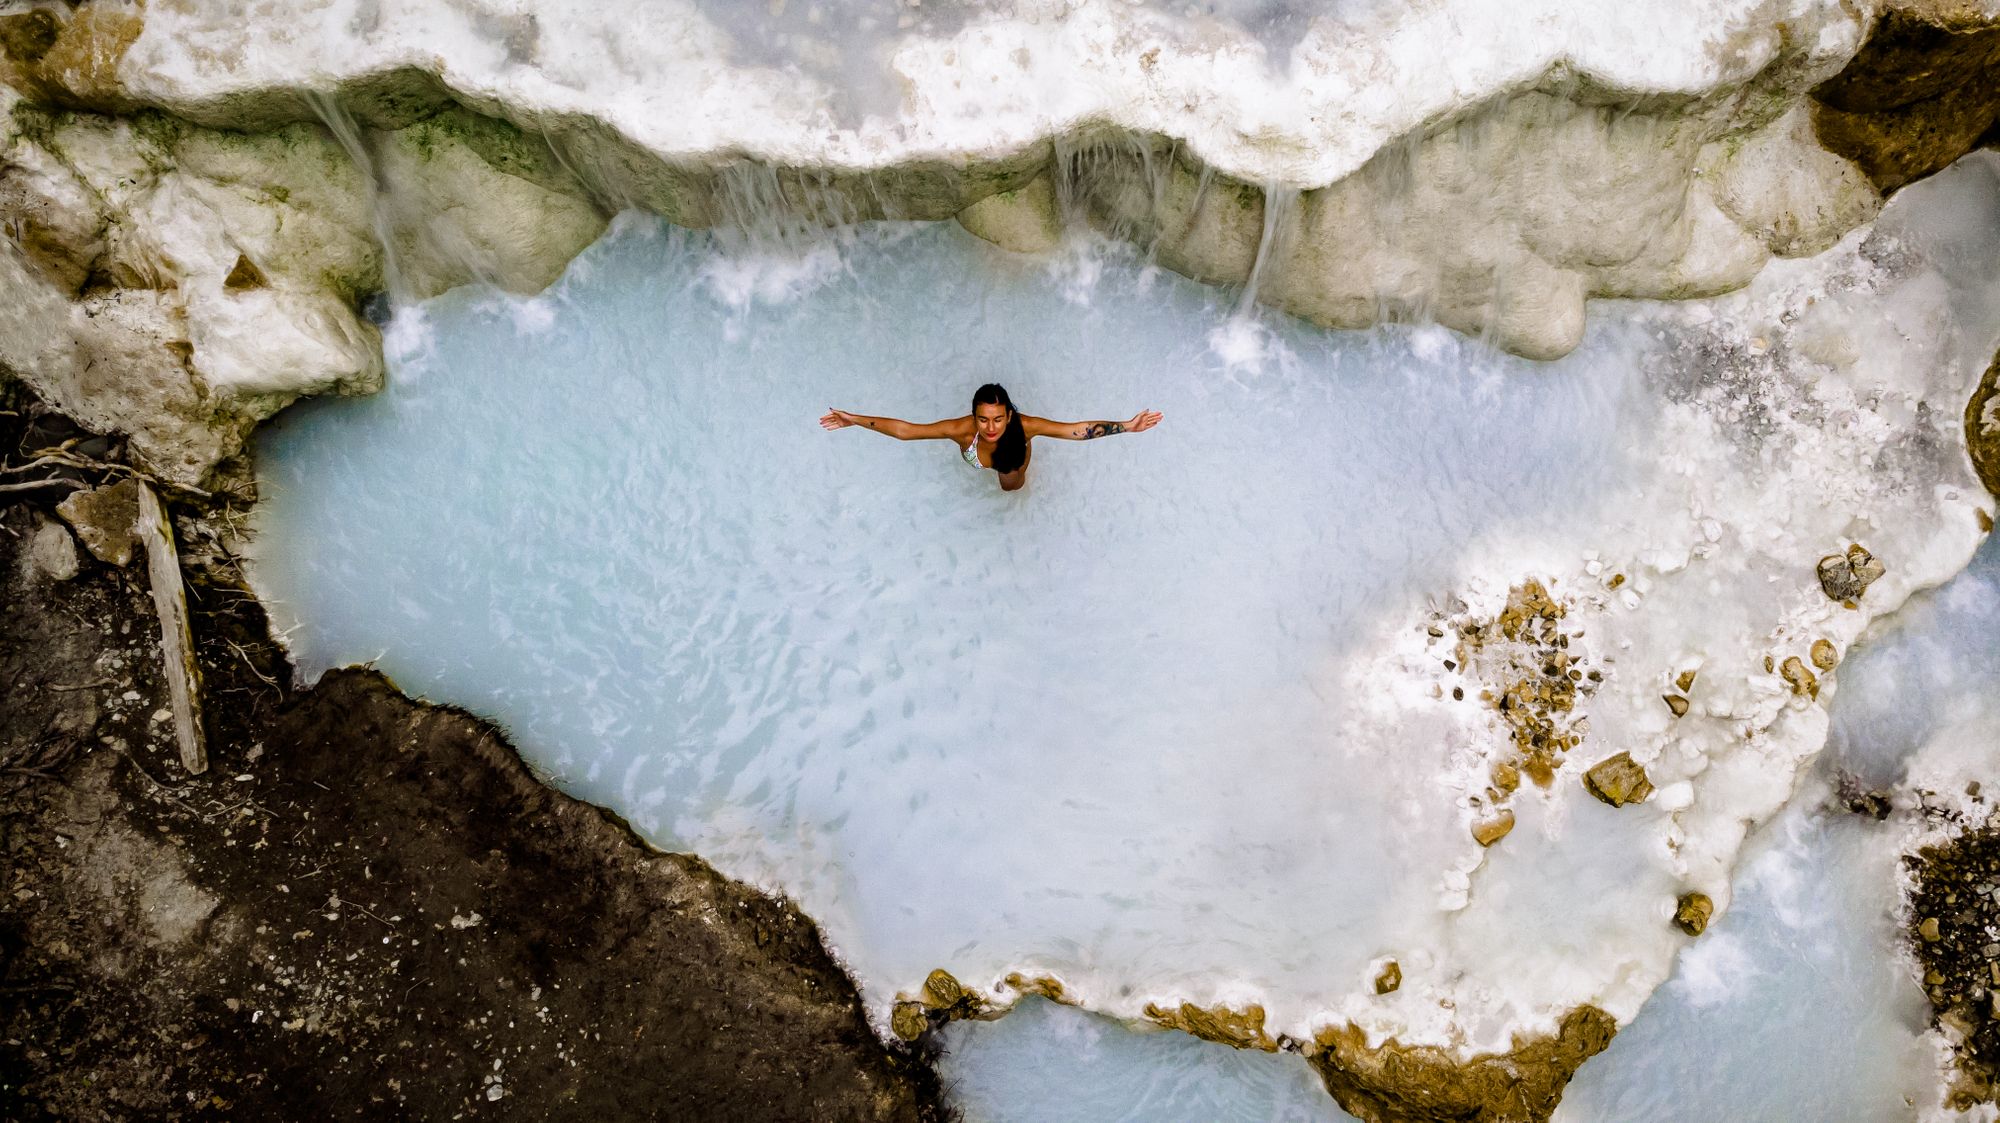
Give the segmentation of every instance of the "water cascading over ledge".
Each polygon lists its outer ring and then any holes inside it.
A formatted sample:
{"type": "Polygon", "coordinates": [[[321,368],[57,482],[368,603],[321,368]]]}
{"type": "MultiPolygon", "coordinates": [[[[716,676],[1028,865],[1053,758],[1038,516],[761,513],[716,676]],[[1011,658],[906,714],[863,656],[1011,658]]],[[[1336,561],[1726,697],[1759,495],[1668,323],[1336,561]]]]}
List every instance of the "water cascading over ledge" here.
{"type": "MultiPolygon", "coordinates": [[[[477,278],[526,292],[546,286],[619,208],[638,206],[684,224],[794,237],[806,227],[870,217],[947,218],[1016,251],[1050,252],[1066,225],[1089,223],[1137,239],[1159,263],[1204,280],[1249,284],[1254,297],[1330,325],[1430,317],[1529,356],[1560,355],[1584,337],[1586,295],[1697,297],[1743,285],[1776,253],[1812,254],[1873,214],[1881,191],[1936,168],[1978,137],[1979,32],[1955,24],[1925,59],[1925,87],[1884,93],[1852,76],[1868,18],[1830,5],[1688,8],[1602,30],[1553,6],[1559,36],[1520,13],[1476,16],[1471,27],[1313,25],[1289,43],[1293,86],[1277,79],[1268,42],[1144,10],[968,19],[896,40],[903,91],[864,107],[826,101],[823,80],[721,48],[731,36],[690,5],[662,41],[687,66],[620,69],[602,25],[454,5],[360,9],[330,6],[283,45],[254,25],[209,23],[195,7],[94,5],[9,18],[6,208],[26,253],[0,259],[15,305],[0,315],[0,359],[83,418],[125,432],[161,473],[196,482],[263,418],[303,392],[372,390],[381,383],[380,340],[357,306],[383,288],[407,301],[477,278]],[[1948,100],[1954,138],[1908,165],[1828,131],[1830,112],[1868,114],[1872,127],[1948,100]],[[1343,37],[1376,54],[1363,82],[1343,37]],[[1499,30],[1498,48],[1439,50],[1499,30]],[[1839,105],[1807,99],[1828,78],[1839,105]],[[1927,66],[1960,47],[1968,65],[1927,66]]],[[[1238,1000],[1160,993],[1155,1019],[1244,1044],[1275,1043],[1283,1030],[1238,1000]]],[[[1491,619],[1440,620],[1435,626],[1547,629],[1524,569],[1466,599],[1491,619]]],[[[1765,670],[1755,710],[1808,694],[1824,670],[1811,644],[1765,670]]],[[[1967,546],[1951,538],[1919,565],[1897,556],[1870,609],[1945,575],[1967,546]]],[[[1770,337],[1722,335],[1717,367],[1739,370],[1748,400],[1774,372],[1770,337]]],[[[1699,858],[1713,906],[1726,907],[1730,831],[1714,830],[1699,858]]],[[[1465,774],[1467,829],[1499,830],[1483,764],[1465,774]]],[[[1743,755],[1782,757],[1761,778],[1775,784],[1816,742],[1804,728],[1743,755]]],[[[1504,733],[1539,751],[1568,732],[1532,707],[1504,733]]],[[[895,982],[945,1014],[966,1011],[964,982],[895,982]]],[[[1435,1064],[1422,1080],[1440,1084],[1473,1048],[1437,1034],[1435,1064]]],[[[1367,1034],[1339,1071],[1364,1074],[1388,1022],[1367,1034]]],[[[1678,665],[1661,694],[1715,689],[1715,666],[1681,687],[1678,665]]],[[[1690,511],[1689,534],[1735,533],[1734,524],[1690,511]]],[[[1809,362],[1853,363],[1824,331],[1809,362]]],[[[1943,381],[1918,396],[1934,418],[1950,415],[1943,381]]],[[[1586,1049],[1555,1049],[1554,1086],[1586,1049]]]]}
{"type": "Polygon", "coordinates": [[[747,29],[705,5],[664,3],[563,17],[465,3],[301,6],[246,21],[197,3],[49,5],[1,19],[9,174],[2,205],[30,258],[0,263],[28,305],[0,324],[6,361],[80,420],[133,435],[141,456],[186,483],[232,452],[250,427],[298,394],[369,389],[380,375],[373,329],[357,315],[361,297],[392,285],[420,297],[475,278],[528,292],[546,285],[616,210],[637,206],[684,225],[786,229],[867,218],[949,219],[1016,250],[1046,250],[1066,223],[1089,222],[1142,239],[1161,263],[1205,280],[1253,284],[1254,297],[1332,327],[1431,318],[1528,356],[1560,355],[1580,339],[1587,295],[1686,298],[1738,288],[1773,254],[1815,253],[1874,212],[1878,192],[1937,169],[1980,138],[1993,116],[1991,21],[1971,5],[1888,5],[1874,46],[1877,10],[1800,0],[1781,6],[1702,2],[1601,13],[1550,2],[1538,7],[1369,9],[1249,27],[1124,5],[903,10],[845,37],[832,58],[810,46],[834,13],[806,5],[747,29]],[[356,120],[372,174],[364,175],[321,120],[329,103],[356,120]],[[113,377],[50,343],[51,323],[64,322],[86,353],[120,357],[113,377]],[[1264,214],[1268,187],[1297,204],[1264,214]]]}

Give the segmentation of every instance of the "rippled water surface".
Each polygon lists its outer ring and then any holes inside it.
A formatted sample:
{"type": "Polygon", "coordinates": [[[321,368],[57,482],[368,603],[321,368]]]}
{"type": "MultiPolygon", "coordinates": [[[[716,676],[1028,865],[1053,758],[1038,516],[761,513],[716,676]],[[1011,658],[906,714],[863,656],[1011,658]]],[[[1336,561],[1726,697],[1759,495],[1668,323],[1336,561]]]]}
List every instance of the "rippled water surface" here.
{"type": "MultiPolygon", "coordinates": [[[[1432,878],[1457,838],[1395,837],[1385,818],[1398,790],[1342,737],[1349,706],[1332,669],[1382,627],[1451,592],[1470,540],[1549,533],[1634,470],[1625,433],[1645,432],[1659,401],[1639,388],[1649,332],[1638,317],[1598,316],[1584,347],[1558,364],[1520,363],[1435,329],[1337,333],[1234,318],[1235,300],[1100,246],[1038,264],[1004,256],[950,226],[873,226],[783,260],[723,253],[711,240],[628,218],[541,298],[463,289],[400,314],[390,330],[391,387],[370,400],[306,402],[262,432],[259,584],[280,606],[302,672],[373,660],[409,691],[465,705],[504,724],[529,761],[573,794],[614,807],[660,845],[697,851],[727,873],[792,894],[823,926],[876,1007],[938,965],[979,974],[1021,964],[1199,994],[1239,979],[1315,1002],[1350,991],[1401,916],[1431,909],[1432,878]],[[1166,413],[1156,431],[1086,443],[1038,440],[1028,489],[1005,495],[945,442],[905,443],[815,424],[828,406],[922,420],[958,415],[987,380],[1004,381],[1025,410],[1065,420],[1166,413]]],[[[1831,1056],[1911,1020],[1882,963],[1881,859],[1858,841],[1865,827],[1797,810],[1774,826],[1739,900],[1635,1026],[1579,1079],[1565,1118],[1667,1119],[1690,1096],[1737,1094],[1769,1076],[1753,1059],[1802,1034],[1831,1056]],[[1702,1048],[1731,1057],[1696,1094],[1685,1085],[1702,1048]]],[[[947,1073],[972,1118],[1342,1119],[1297,1058],[1233,1052],[1175,1034],[1134,1036],[1095,1016],[1037,1002],[999,1024],[953,1027],[947,1073]]],[[[1943,698],[1980,679],[1980,623],[1941,618],[1935,629],[1887,634],[1843,672],[1835,742],[1892,770],[1883,730],[1919,736],[1872,681],[1905,672],[1943,698]]],[[[1897,1045],[1875,1066],[1800,1066],[1784,1079],[1857,1098],[1899,1096],[1897,1045]]]]}
{"type": "Polygon", "coordinates": [[[292,641],[304,671],[373,658],[406,689],[466,704],[504,723],[529,757],[571,792],[616,807],[648,836],[800,898],[871,987],[911,985],[942,961],[973,973],[1044,961],[1072,978],[1102,964],[1194,992],[1246,971],[1308,998],[1344,990],[1376,951],[1338,935],[1379,929],[1403,869],[1436,869],[1453,839],[1390,841],[1376,824],[1388,779],[1341,743],[1343,700],[1329,669],[1354,640],[1448,588],[1468,537],[1556,524],[1622,462],[1616,428],[1638,374],[1616,330],[1553,368],[1503,358],[1439,330],[1336,334],[1232,320],[1233,299],[1099,247],[1050,266],[1006,257],[950,226],[877,226],[788,262],[728,256],[706,240],[631,221],[583,257],[559,286],[531,302],[463,289],[405,314],[391,330],[391,388],[371,400],[310,402],[279,419],[259,446],[266,488],[259,581],[301,621],[292,641]],[[923,420],[966,413],[973,387],[1002,380],[1025,410],[1060,419],[1126,418],[1144,407],[1165,412],[1157,430],[1085,443],[1038,440],[1028,488],[1006,495],[946,442],[900,443],[860,429],[823,433],[816,420],[829,406],[923,420]],[[1263,358],[1232,369],[1218,351],[1263,358]]]}

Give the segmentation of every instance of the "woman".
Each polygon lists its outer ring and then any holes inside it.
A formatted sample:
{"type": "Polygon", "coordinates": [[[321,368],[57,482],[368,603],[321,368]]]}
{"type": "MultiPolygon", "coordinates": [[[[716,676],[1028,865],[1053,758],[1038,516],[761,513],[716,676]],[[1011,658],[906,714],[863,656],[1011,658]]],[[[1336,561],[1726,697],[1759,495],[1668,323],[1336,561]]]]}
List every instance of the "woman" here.
{"type": "Polygon", "coordinates": [[[1082,441],[1125,432],[1141,433],[1161,421],[1162,413],[1144,410],[1127,422],[1097,421],[1058,422],[1018,413],[1003,387],[989,383],[976,390],[971,415],[924,424],[831,410],[819,422],[828,432],[852,426],[866,427],[902,440],[949,439],[959,445],[964,461],[975,468],[996,470],[1003,491],[1013,491],[1023,486],[1031,454],[1031,439],[1040,436],[1082,441]]]}

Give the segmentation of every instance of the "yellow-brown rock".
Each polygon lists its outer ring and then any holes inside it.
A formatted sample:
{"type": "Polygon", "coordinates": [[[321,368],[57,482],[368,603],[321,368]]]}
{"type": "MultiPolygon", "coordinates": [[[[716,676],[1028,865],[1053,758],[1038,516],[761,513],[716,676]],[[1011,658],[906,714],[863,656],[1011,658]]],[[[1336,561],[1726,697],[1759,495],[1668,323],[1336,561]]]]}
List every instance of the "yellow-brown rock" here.
{"type": "Polygon", "coordinates": [[[1689,936],[1700,936],[1713,914],[1713,901],[1708,895],[1698,892],[1689,892],[1679,897],[1673,923],[1689,936]]]}
{"type": "Polygon", "coordinates": [[[1265,1012],[1261,1006],[1253,1005],[1241,1011],[1222,1006],[1203,1008],[1190,1003],[1182,1003],[1176,1008],[1165,1008],[1149,1003],[1145,1008],[1145,1017],[1164,1027],[1177,1029],[1197,1037],[1237,1048],[1276,1052],[1279,1044],[1264,1031],[1265,1012]]]}
{"type": "Polygon", "coordinates": [[[1653,791],[1653,786],[1643,767],[1636,763],[1627,752],[1621,752],[1600,762],[1587,771],[1584,778],[1585,787],[1596,798],[1614,807],[1621,807],[1631,803],[1643,802],[1653,791]]]}
{"type": "Polygon", "coordinates": [[[1399,963],[1394,959],[1387,961],[1374,980],[1375,992],[1379,995],[1391,993],[1399,989],[1402,979],[1402,974],[1399,963]]]}
{"type": "Polygon", "coordinates": [[[905,1041],[915,1041],[930,1027],[930,1019],[922,1003],[910,1000],[897,1001],[892,1009],[891,1027],[896,1036],[905,1041]]]}
{"type": "MultiPolygon", "coordinates": [[[[2000,497],[2000,355],[1996,355],[1968,403],[1965,414],[1965,433],[1968,451],[1980,480],[1990,493],[2000,497]]],[[[1992,516],[1983,512],[1984,521],[1983,529],[1992,530],[1992,516]]]]}
{"type": "Polygon", "coordinates": [[[43,8],[0,17],[0,80],[40,102],[118,112],[136,108],[118,83],[117,68],[144,26],[143,9],[136,5],[93,4],[65,12],[59,9],[43,8]]]}
{"type": "Polygon", "coordinates": [[[2000,21],[1974,0],[1892,0],[1880,14],[1864,46],[1840,73],[1813,91],[1815,132],[1824,147],[1855,162],[1879,189],[1887,192],[1943,168],[1980,143],[2000,115],[2000,21]]]}
{"type": "Polygon", "coordinates": [[[1790,686],[1793,693],[1798,696],[1816,699],[1818,691],[1818,679],[1797,656],[1786,657],[1778,672],[1790,686]]]}
{"type": "Polygon", "coordinates": [[[139,482],[129,478],[113,484],[74,492],[58,505],[58,512],[76,533],[77,537],[98,560],[117,566],[127,565],[139,548],[137,525],[139,510],[139,482]]]}
{"type": "Polygon", "coordinates": [[[1420,1121],[1452,1121],[1456,1123],[1538,1123],[1548,1119],[1560,1101],[1562,1090],[1583,1061],[1603,1050],[1617,1030],[1615,1020],[1598,1008],[1585,1005],[1567,1013],[1554,1036],[1514,1041],[1511,1051],[1459,1060],[1441,1048],[1402,1045],[1393,1039],[1371,1048],[1359,1027],[1348,1026],[1321,1032],[1309,1060],[1341,1107],[1366,1123],[1416,1123],[1420,1121]]]}
{"type": "Polygon", "coordinates": [[[1664,701],[1675,718],[1684,717],[1689,709],[1690,704],[1688,699],[1680,695],[1675,694],[1663,695],[1664,701]]]}
{"type": "Polygon", "coordinates": [[[966,999],[966,992],[961,983],[950,973],[941,969],[934,969],[926,979],[922,991],[922,998],[926,1005],[936,1008],[953,1007],[966,999]]]}
{"type": "Polygon", "coordinates": [[[1495,814],[1476,821],[1472,827],[1472,834],[1476,842],[1482,847],[1490,847],[1511,832],[1515,824],[1515,817],[1512,810],[1503,808],[1495,814]]]}
{"type": "Polygon", "coordinates": [[[1074,1005],[1074,1001],[1069,997],[1061,981],[1053,977],[1044,975],[1027,976],[1017,972],[1008,974],[1004,980],[1009,987],[1024,994],[1033,994],[1058,1003],[1074,1005]]]}
{"type": "Polygon", "coordinates": [[[1829,640],[1823,638],[1815,641],[1810,650],[1810,659],[1814,667],[1822,671],[1834,669],[1839,660],[1838,651],[1829,640]]]}

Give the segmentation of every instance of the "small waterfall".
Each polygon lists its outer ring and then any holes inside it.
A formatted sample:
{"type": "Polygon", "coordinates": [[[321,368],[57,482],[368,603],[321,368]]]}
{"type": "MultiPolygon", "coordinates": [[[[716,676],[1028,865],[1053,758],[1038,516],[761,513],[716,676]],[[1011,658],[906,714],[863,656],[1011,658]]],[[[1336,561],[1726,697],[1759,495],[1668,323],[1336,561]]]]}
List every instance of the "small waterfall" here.
{"type": "Polygon", "coordinates": [[[382,254],[382,282],[392,304],[399,305],[414,302],[414,287],[406,283],[407,272],[402,268],[390,208],[388,188],[380,174],[370,138],[334,94],[315,90],[304,92],[307,102],[348,155],[368,184],[372,232],[382,254]]]}
{"type": "Polygon", "coordinates": [[[432,136],[415,130],[395,131],[372,129],[359,122],[333,94],[309,92],[310,104],[369,184],[372,229],[383,254],[383,285],[393,305],[406,305],[466,283],[485,283],[508,289],[521,286],[521,262],[531,255],[522,246],[534,239],[512,237],[481,221],[459,194],[468,188],[452,162],[460,157],[432,136]]]}
{"type": "Polygon", "coordinates": [[[1126,132],[1101,134],[1078,140],[1057,139],[1051,168],[1055,184],[1058,208],[1065,225],[1081,224],[1091,226],[1111,238],[1136,244],[1150,259],[1162,234],[1161,221],[1177,148],[1173,143],[1160,150],[1153,142],[1126,132]]]}
{"type": "Polygon", "coordinates": [[[1289,254],[1297,231],[1300,210],[1298,189],[1269,182],[1263,188],[1262,228],[1256,254],[1237,307],[1237,316],[1242,317],[1250,314],[1260,289],[1274,265],[1289,254]]]}
{"type": "Polygon", "coordinates": [[[760,161],[743,160],[720,169],[714,196],[718,234],[726,246],[733,242],[751,250],[794,251],[819,242],[829,228],[847,227],[867,217],[835,180],[832,172],[781,169],[760,161]]]}

